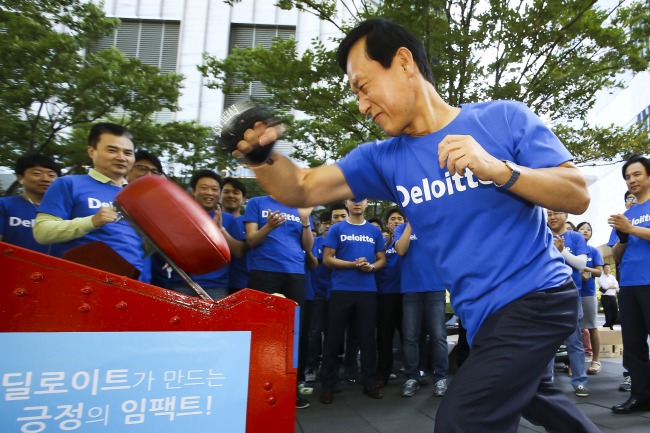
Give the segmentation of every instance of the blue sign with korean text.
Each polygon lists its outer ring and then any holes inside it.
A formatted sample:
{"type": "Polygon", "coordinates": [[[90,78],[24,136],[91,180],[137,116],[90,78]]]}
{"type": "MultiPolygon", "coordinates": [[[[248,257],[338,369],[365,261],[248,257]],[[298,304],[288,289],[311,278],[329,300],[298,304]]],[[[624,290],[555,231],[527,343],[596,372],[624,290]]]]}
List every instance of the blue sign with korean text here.
{"type": "Polygon", "coordinates": [[[250,331],[232,332],[214,332],[4,333],[0,333],[0,375],[2,382],[0,405],[0,429],[3,433],[63,431],[93,432],[174,433],[185,431],[196,433],[211,432],[245,433],[246,419],[251,335],[250,331]]]}

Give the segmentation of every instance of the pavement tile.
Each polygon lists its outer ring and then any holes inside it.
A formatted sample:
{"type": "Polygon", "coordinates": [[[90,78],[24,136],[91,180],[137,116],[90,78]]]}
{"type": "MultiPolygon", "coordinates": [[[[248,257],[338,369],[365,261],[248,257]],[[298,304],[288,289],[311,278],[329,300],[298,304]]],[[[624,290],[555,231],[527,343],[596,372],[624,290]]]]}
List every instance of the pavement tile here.
{"type": "Polygon", "coordinates": [[[300,418],[299,423],[304,433],[377,433],[377,430],[367,422],[359,414],[342,414],[337,416],[306,418],[307,419],[300,418]]]}
{"type": "Polygon", "coordinates": [[[410,415],[407,419],[396,419],[380,422],[371,422],[371,424],[379,433],[431,433],[434,429],[434,420],[422,414],[416,412],[410,415]]]}
{"type": "Polygon", "coordinates": [[[641,417],[634,414],[626,415],[621,415],[613,413],[611,409],[587,403],[578,405],[578,406],[582,413],[586,415],[594,424],[616,430],[627,432],[628,428],[640,425],[645,425],[647,429],[646,431],[650,431],[650,423],[647,418],[641,417]]]}

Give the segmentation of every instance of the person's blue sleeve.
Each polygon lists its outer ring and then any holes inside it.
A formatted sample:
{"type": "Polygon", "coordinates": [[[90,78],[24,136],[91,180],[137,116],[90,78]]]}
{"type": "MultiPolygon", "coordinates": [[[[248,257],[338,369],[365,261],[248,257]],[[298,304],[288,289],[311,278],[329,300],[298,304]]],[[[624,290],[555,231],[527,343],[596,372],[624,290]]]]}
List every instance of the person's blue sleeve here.
{"type": "Polygon", "coordinates": [[[71,188],[71,183],[65,178],[57,178],[47,190],[40,205],[37,207],[37,212],[49,214],[60,218],[64,220],[70,220],[74,206],[71,188]]]}
{"type": "Polygon", "coordinates": [[[596,248],[591,247],[593,248],[593,265],[596,266],[604,266],[604,263],[601,252],[596,248]]]}
{"type": "Polygon", "coordinates": [[[511,132],[514,145],[514,152],[515,162],[523,166],[535,169],[539,168],[556,167],[568,161],[572,161],[573,157],[558,138],[544,122],[523,103],[518,103],[516,109],[509,122],[511,132]]]}
{"type": "Polygon", "coordinates": [[[588,255],[590,252],[589,248],[582,234],[575,232],[573,232],[577,234],[576,239],[577,239],[576,244],[576,251],[573,255],[577,256],[585,254],[588,255]]]}
{"type": "Polygon", "coordinates": [[[611,233],[610,238],[607,244],[608,246],[613,247],[618,241],[619,243],[619,238],[617,234],[616,233],[616,229],[612,229],[611,233]]]}
{"type": "MultiPolygon", "coordinates": [[[[238,240],[244,240],[246,239],[245,235],[239,226],[236,219],[231,216],[231,218],[228,218],[228,223],[226,227],[225,227],[227,231],[233,239],[238,240]]],[[[230,214],[224,214],[225,216],[230,214]]]]}
{"type": "Polygon", "coordinates": [[[0,236],[4,236],[4,230],[5,226],[8,216],[9,213],[6,207],[6,205],[7,199],[0,199],[0,236]]]}
{"type": "Polygon", "coordinates": [[[405,223],[396,227],[394,233],[393,239],[393,243],[400,239],[405,229],[406,225],[406,223],[405,223]]]}
{"type": "Polygon", "coordinates": [[[242,220],[245,222],[254,222],[259,224],[259,214],[260,216],[259,207],[259,200],[255,197],[247,201],[246,210],[242,220]]]}
{"type": "Polygon", "coordinates": [[[328,232],[326,237],[323,241],[323,247],[329,247],[335,250],[337,249],[339,243],[338,234],[338,229],[334,225],[328,232]]]}
{"type": "Polygon", "coordinates": [[[381,159],[377,154],[378,149],[383,143],[378,141],[363,144],[352,150],[349,154],[339,161],[335,163],[342,171],[345,178],[353,193],[355,200],[361,200],[367,198],[372,198],[400,203],[394,195],[382,174],[381,159]]]}
{"type": "Polygon", "coordinates": [[[377,232],[375,235],[375,253],[386,250],[385,245],[385,244],[381,230],[377,228],[377,232]]]}
{"type": "Polygon", "coordinates": [[[315,228],[312,217],[311,218],[311,214],[309,217],[310,225],[311,230],[314,230],[315,228]]]}

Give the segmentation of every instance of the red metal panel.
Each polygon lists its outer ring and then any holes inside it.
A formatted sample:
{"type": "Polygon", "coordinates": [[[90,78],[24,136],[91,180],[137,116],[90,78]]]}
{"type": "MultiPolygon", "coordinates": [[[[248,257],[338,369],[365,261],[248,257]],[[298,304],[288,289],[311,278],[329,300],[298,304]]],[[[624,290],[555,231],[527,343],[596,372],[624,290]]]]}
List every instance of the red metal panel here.
{"type": "Polygon", "coordinates": [[[296,368],[292,368],[295,301],[246,289],[213,304],[123,277],[44,255],[0,242],[0,267],[3,271],[0,283],[0,332],[100,332],[147,331],[251,331],[251,351],[246,432],[291,433],[295,427],[296,368]]]}

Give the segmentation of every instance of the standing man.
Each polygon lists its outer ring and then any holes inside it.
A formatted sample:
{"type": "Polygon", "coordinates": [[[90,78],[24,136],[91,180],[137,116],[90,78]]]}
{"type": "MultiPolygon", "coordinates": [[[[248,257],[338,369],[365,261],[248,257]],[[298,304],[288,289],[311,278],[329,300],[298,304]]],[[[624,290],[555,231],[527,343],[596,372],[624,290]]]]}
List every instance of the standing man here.
{"type": "Polygon", "coordinates": [[[426,256],[422,251],[418,238],[412,231],[409,223],[398,226],[395,230],[395,249],[399,255],[403,257],[401,287],[403,311],[403,320],[402,327],[404,338],[403,346],[405,375],[407,380],[403,386],[402,396],[407,397],[413,396],[420,386],[422,379],[419,368],[420,353],[419,344],[421,331],[425,331],[431,338],[433,346],[433,363],[434,371],[432,379],[435,385],[434,396],[443,397],[447,389],[448,355],[447,335],[445,321],[446,299],[446,290],[431,268],[426,256]]]}
{"type": "MultiPolygon", "coordinates": [[[[223,182],[222,178],[212,170],[203,170],[194,174],[190,181],[191,193],[195,200],[208,214],[219,228],[227,243],[232,259],[241,257],[245,249],[245,236],[233,215],[222,212],[219,204],[221,200],[221,189],[223,182]]],[[[212,299],[218,300],[228,295],[228,288],[230,269],[230,263],[218,270],[202,275],[191,277],[195,282],[201,286],[212,299]]],[[[169,289],[190,296],[199,296],[174,271],[168,284],[169,289]]]]}
{"type": "Polygon", "coordinates": [[[632,155],[623,166],[622,172],[629,190],[636,197],[637,203],[623,214],[612,215],[608,222],[616,231],[619,239],[611,251],[614,259],[620,262],[621,274],[619,299],[622,334],[624,347],[623,363],[633,380],[631,387],[631,396],[627,401],[612,408],[615,413],[626,414],[644,410],[650,410],[650,367],[648,339],[650,331],[650,255],[650,159],[638,155],[632,155]]]}
{"type": "Polygon", "coordinates": [[[56,180],[47,191],[39,207],[34,230],[34,236],[37,242],[46,245],[54,244],[54,255],[60,257],[68,250],[77,246],[100,240],[110,247],[141,272],[143,271],[143,252],[141,248],[141,239],[133,227],[124,219],[120,219],[113,202],[116,195],[127,182],[125,177],[134,164],[134,145],[131,133],[123,126],[110,123],[97,123],[91,129],[88,142],[88,153],[93,162],[93,166],[87,175],[64,176],[56,180]]]}
{"type": "Polygon", "coordinates": [[[618,305],[616,297],[620,289],[618,282],[614,276],[610,274],[611,270],[611,266],[609,264],[605,264],[603,270],[603,275],[598,279],[599,289],[601,292],[601,301],[606,319],[605,323],[602,327],[609,327],[612,331],[614,324],[618,318],[618,305]]]}
{"type": "Polygon", "coordinates": [[[381,230],[364,220],[364,213],[367,206],[367,199],[359,201],[347,200],[346,204],[350,213],[349,219],[332,226],[324,242],[324,265],[332,269],[332,293],[328,315],[327,329],[323,351],[323,363],[321,371],[322,393],[320,399],[321,403],[332,404],[334,388],[337,380],[338,366],[337,356],[344,337],[345,329],[353,313],[356,313],[356,329],[361,351],[361,369],[364,393],[372,398],[379,399],[383,397],[377,385],[376,373],[377,361],[375,332],[377,315],[377,289],[373,273],[383,268],[386,263],[384,242],[381,234],[381,230]]]}
{"type": "Polygon", "coordinates": [[[39,244],[34,238],[32,230],[37,214],[37,208],[43,199],[45,193],[50,186],[61,174],[59,166],[50,158],[41,154],[33,154],[19,157],[15,166],[15,173],[18,181],[22,186],[23,192],[20,196],[6,197],[0,198],[0,241],[48,255],[49,246],[39,244]]]}
{"type": "MultiPolygon", "coordinates": [[[[242,232],[246,231],[245,225],[241,209],[246,199],[246,187],[241,181],[235,178],[229,177],[224,180],[222,194],[223,212],[232,215],[236,220],[242,232]]],[[[250,247],[246,243],[246,249],[241,257],[232,259],[230,263],[229,292],[233,293],[239,290],[247,287],[249,275],[248,260],[247,252],[250,247]]]]}
{"type": "MultiPolygon", "coordinates": [[[[547,126],[524,104],[511,101],[496,101],[452,107],[437,94],[426,50],[420,41],[402,27],[388,20],[372,19],[359,23],[342,41],[337,52],[338,64],[346,71],[361,112],[367,115],[392,138],[359,146],[338,163],[310,169],[299,168],[277,153],[270,153],[271,165],[249,156],[259,183],[279,200],[292,206],[310,206],[346,198],[370,197],[399,203],[417,234],[423,239],[423,248],[437,276],[450,292],[452,305],[467,330],[468,342],[473,346],[469,356],[449,386],[436,417],[436,431],[446,433],[492,431],[515,432],[522,415],[533,422],[558,431],[594,432],[598,430],[552,382],[548,366],[560,344],[576,330],[578,294],[569,269],[553,244],[552,235],[545,225],[542,207],[579,215],[587,209],[590,200],[585,177],[572,161],[571,155],[547,126]],[[476,248],[477,239],[482,240],[480,249],[476,248]],[[517,241],[504,242],[506,236],[517,241]]],[[[252,150],[277,140],[278,130],[258,122],[239,143],[235,155],[249,154],[252,150]]]]}

